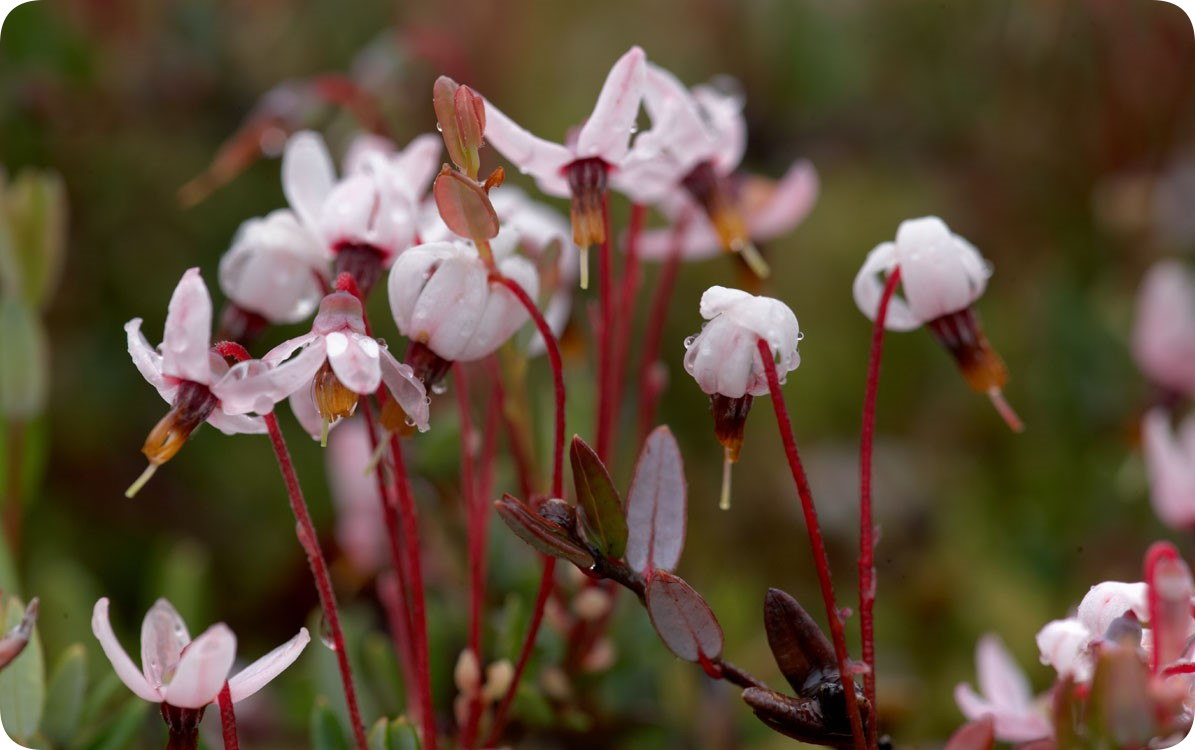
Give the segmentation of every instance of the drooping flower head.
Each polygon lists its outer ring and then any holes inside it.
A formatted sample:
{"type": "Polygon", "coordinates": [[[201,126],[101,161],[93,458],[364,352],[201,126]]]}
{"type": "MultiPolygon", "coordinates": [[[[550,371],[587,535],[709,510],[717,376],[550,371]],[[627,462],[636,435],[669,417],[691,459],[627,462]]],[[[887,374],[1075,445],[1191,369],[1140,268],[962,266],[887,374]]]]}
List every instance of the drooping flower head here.
{"type": "Polygon", "coordinates": [[[351,146],[344,177],[337,181],[331,157],[322,138],[313,132],[304,131],[291,136],[284,153],[282,165],[283,188],[289,202],[303,224],[320,238],[335,257],[337,274],[348,271],[366,296],[383,269],[415,241],[420,202],[436,172],[441,148],[439,137],[432,134],[417,137],[404,151],[397,151],[381,138],[370,137],[351,146]]]}
{"type": "Polygon", "coordinates": [[[383,413],[383,422],[391,432],[405,433],[415,426],[421,431],[428,430],[428,407],[426,391],[409,366],[398,362],[383,344],[367,334],[360,300],[349,291],[336,291],[324,297],[310,333],[283,342],[265,355],[261,367],[245,363],[221,386],[220,395],[231,409],[245,412],[258,410],[263,391],[277,398],[289,397],[294,414],[309,434],[326,444],[328,428],[335,422],[354,413],[360,396],[374,394],[384,381],[388,395],[387,403],[399,409],[389,417],[383,413]]]}
{"type": "Polygon", "coordinates": [[[1012,429],[1019,431],[1022,425],[1003,397],[1002,390],[1007,381],[1007,371],[1001,358],[989,344],[971,306],[982,295],[991,274],[990,267],[974,246],[954,233],[937,216],[902,221],[895,242],[882,243],[870,252],[854,281],[853,292],[857,305],[868,318],[875,320],[887,278],[899,268],[903,297],[892,296],[884,325],[888,330],[907,331],[926,324],[939,342],[950,352],[973,390],[988,395],[999,412],[1012,429]]]}
{"type": "Polygon", "coordinates": [[[331,254],[319,238],[300,222],[292,211],[281,209],[261,218],[250,219],[241,225],[228,252],[221,258],[219,272],[220,288],[232,303],[222,317],[218,339],[236,341],[246,345],[254,332],[266,323],[283,324],[294,323],[306,318],[312,313],[325,292],[331,254]]]}
{"type": "Polygon", "coordinates": [[[223,622],[213,625],[192,641],[185,623],[167,599],[159,599],[145,616],[141,631],[141,670],[136,666],[116,637],[109,620],[109,600],[101,597],[95,605],[91,623],[93,632],[120,679],[139,698],[162,705],[162,713],[173,735],[181,731],[194,736],[204,709],[215,701],[227,680],[231,700],[235,703],[252,696],[294,662],[311,639],[306,628],[301,628],[294,637],[229,678],[236,653],[236,636],[223,622]]]}
{"type": "Polygon", "coordinates": [[[1176,261],[1169,260],[1156,263],[1145,276],[1139,293],[1132,342],[1133,355],[1139,367],[1151,382],[1172,395],[1164,400],[1173,400],[1174,395],[1195,398],[1195,276],[1176,261]]]}
{"type": "Polygon", "coordinates": [[[125,326],[130,356],[142,375],[172,407],[151,431],[142,448],[150,463],[146,471],[127,491],[128,496],[135,494],[159,466],[172,458],[199,424],[207,422],[226,434],[248,433],[253,434],[264,433],[267,429],[259,417],[245,416],[245,412],[229,411],[212,390],[228,373],[229,367],[223,358],[211,350],[212,306],[210,296],[196,267],[184,273],[170,300],[162,345],[156,349],[150,345],[141,331],[141,318],[131,319],[125,326]]]}
{"type": "Polygon", "coordinates": [[[725,453],[722,507],[727,507],[729,500],[729,465],[737,460],[742,444],[745,421],[754,397],[768,393],[769,386],[757,343],[761,339],[766,341],[773,355],[778,375],[783,383],[785,375],[799,366],[798,343],[802,337],[796,317],[789,307],[778,300],[715,285],[704,293],[700,302],[700,314],[708,321],[697,335],[686,340],[685,370],[694,377],[702,391],[710,396],[716,433],[725,453]]]}
{"type": "MultiPolygon", "coordinates": [[[[515,333],[529,318],[527,311],[512,292],[490,278],[490,271],[471,243],[457,241],[425,243],[403,253],[391,269],[388,286],[391,309],[400,332],[412,341],[406,357],[426,384],[433,385],[453,361],[467,362],[480,359],[492,353],[515,333]]],[[[498,243],[493,249],[499,273],[517,283],[533,300],[538,295],[538,277],[533,265],[524,258],[507,254],[498,243]]]]}
{"type": "MultiPolygon", "coordinates": [[[[637,45],[623,55],[610,70],[593,111],[574,139],[563,145],[541,139],[521,127],[489,102],[485,103],[486,141],[524,172],[532,175],[544,192],[558,197],[571,196],[571,210],[574,242],[583,252],[590,246],[607,240],[603,206],[611,174],[622,167],[627,157],[644,89],[646,55],[637,45]]],[[[587,286],[586,261],[581,257],[581,286],[587,286]]]]}

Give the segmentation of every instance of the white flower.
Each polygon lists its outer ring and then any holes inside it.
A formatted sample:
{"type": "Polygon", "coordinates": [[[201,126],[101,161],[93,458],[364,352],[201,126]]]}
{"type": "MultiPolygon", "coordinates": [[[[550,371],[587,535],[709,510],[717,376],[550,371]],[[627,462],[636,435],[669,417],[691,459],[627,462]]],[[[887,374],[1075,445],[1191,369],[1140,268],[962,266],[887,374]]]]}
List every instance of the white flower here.
{"type": "Polygon", "coordinates": [[[883,242],[869,253],[854,282],[853,292],[858,307],[870,319],[875,320],[884,285],[879,274],[889,274],[899,265],[904,297],[892,296],[885,323],[890,330],[912,330],[924,323],[967,309],[981,295],[991,274],[990,267],[974,246],[954,233],[936,216],[902,221],[895,242],[883,242]]]}
{"type": "Polygon", "coordinates": [[[295,637],[259,659],[229,679],[228,674],[235,659],[236,637],[224,623],[214,624],[192,642],[185,623],[167,599],[159,599],[146,615],[141,630],[142,670],[138,669],[117,639],[108,620],[109,600],[101,597],[93,608],[92,629],[121,681],[140,698],[156,703],[164,703],[181,708],[198,709],[215,702],[227,679],[231,700],[235,703],[251,696],[295,661],[310,639],[307,629],[302,627],[295,637]]]}
{"type": "Polygon", "coordinates": [[[961,683],[955,687],[955,700],[963,714],[972,722],[987,716],[993,717],[996,737],[1007,742],[1022,742],[1052,736],[1051,724],[1032,694],[1028,681],[998,637],[992,633],[981,638],[976,647],[977,676],[981,694],[975,692],[969,684],[961,683]]]}
{"type": "Polygon", "coordinates": [[[1130,613],[1141,623],[1149,620],[1147,601],[1148,586],[1144,583],[1103,582],[1092,587],[1079,605],[1076,617],[1052,621],[1042,628],[1036,636],[1042,663],[1054,666],[1060,677],[1069,675],[1079,682],[1090,681],[1094,670],[1096,654],[1093,647],[1102,641],[1113,621],[1130,613]]]}
{"type": "Polygon", "coordinates": [[[221,258],[219,270],[220,287],[230,300],[243,309],[260,315],[273,323],[282,324],[293,323],[308,318],[325,292],[321,279],[327,277],[331,255],[318,238],[300,223],[293,212],[283,209],[272,212],[264,218],[250,219],[241,225],[228,252],[221,258]]]}
{"type": "Polygon", "coordinates": [[[797,346],[801,336],[796,316],[785,304],[772,298],[760,297],[738,290],[715,286],[708,289],[701,298],[700,313],[708,321],[699,334],[686,341],[685,370],[696,379],[703,392],[733,398],[768,393],[769,387],[756,342],[761,338],[767,341],[775,360],[778,374],[782,383],[786,373],[797,368],[800,362],[797,346]]]}
{"type": "Polygon", "coordinates": [[[1187,531],[1195,528],[1195,417],[1186,417],[1177,434],[1171,429],[1169,416],[1163,409],[1155,408],[1143,418],[1142,435],[1145,460],[1150,486],[1150,498],[1155,512],[1162,521],[1175,530],[1187,531]]]}
{"type": "MultiPolygon", "coordinates": [[[[513,293],[500,284],[491,281],[486,265],[471,244],[463,242],[434,242],[417,246],[402,254],[391,269],[388,284],[391,309],[400,332],[413,341],[424,345],[442,359],[449,361],[473,361],[487,356],[509,339],[529,318],[527,311],[513,293]]],[[[538,295],[538,276],[531,262],[517,256],[507,256],[497,261],[499,271],[519,285],[532,300],[538,295]]],[[[495,257],[500,256],[500,248],[495,248],[495,257]]]]}
{"type": "Polygon", "coordinates": [[[1152,382],[1181,394],[1195,397],[1195,277],[1176,261],[1163,261],[1154,265],[1145,276],[1138,296],[1137,309],[1132,339],[1132,349],[1135,360],[1142,371],[1152,382]]]}

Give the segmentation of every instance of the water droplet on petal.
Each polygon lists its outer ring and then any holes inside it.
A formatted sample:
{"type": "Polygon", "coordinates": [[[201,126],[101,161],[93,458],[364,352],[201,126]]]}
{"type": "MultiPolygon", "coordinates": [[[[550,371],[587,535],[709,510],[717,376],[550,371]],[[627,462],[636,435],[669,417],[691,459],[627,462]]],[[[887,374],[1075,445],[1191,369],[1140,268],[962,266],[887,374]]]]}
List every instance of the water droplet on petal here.
{"type": "Polygon", "coordinates": [[[431,389],[433,394],[438,395],[442,395],[447,391],[447,387],[445,383],[441,382],[438,382],[433,385],[431,389]]]}
{"type": "Polygon", "coordinates": [[[405,418],[404,422],[407,427],[412,427],[416,426],[416,422],[414,418],[409,416],[405,418]]]}
{"type": "Polygon", "coordinates": [[[687,349],[691,347],[697,338],[694,334],[685,338],[684,343],[685,348],[687,349]]]}

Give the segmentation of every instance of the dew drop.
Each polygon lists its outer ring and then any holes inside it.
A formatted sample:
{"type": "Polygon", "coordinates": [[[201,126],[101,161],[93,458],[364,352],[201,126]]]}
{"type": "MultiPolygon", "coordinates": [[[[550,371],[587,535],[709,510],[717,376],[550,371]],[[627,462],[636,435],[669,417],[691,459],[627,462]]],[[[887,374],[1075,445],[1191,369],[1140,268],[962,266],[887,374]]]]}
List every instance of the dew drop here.
{"type": "Polygon", "coordinates": [[[404,421],[405,425],[408,427],[416,427],[416,422],[414,418],[407,416],[404,421]]]}
{"type": "Polygon", "coordinates": [[[326,617],[321,614],[318,630],[320,640],[326,648],[332,651],[336,651],[335,640],[333,636],[331,627],[326,617]]]}
{"type": "Polygon", "coordinates": [[[431,388],[433,394],[438,395],[442,395],[447,391],[447,387],[445,383],[441,382],[436,382],[431,388]]]}
{"type": "Polygon", "coordinates": [[[437,121],[436,128],[437,132],[443,133],[442,125],[438,122],[437,121]]]}
{"type": "Polygon", "coordinates": [[[686,337],[684,341],[684,345],[686,349],[690,348],[696,340],[695,334],[690,336],[686,337]]]}
{"type": "Polygon", "coordinates": [[[805,336],[804,332],[798,332],[797,337],[797,341],[802,341],[805,337],[805,336]]]}

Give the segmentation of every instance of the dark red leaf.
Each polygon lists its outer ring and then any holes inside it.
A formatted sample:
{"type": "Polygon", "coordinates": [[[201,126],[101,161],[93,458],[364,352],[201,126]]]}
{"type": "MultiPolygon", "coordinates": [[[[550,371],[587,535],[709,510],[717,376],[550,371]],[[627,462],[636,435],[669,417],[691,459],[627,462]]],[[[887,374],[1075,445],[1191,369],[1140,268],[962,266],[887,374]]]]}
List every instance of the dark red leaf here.
{"type": "Polygon", "coordinates": [[[632,569],[644,575],[655,569],[668,571],[674,569],[680,559],[686,532],[687,490],[680,452],[674,437],[666,426],[660,426],[650,434],[640,456],[627,498],[627,518],[628,534],[626,561],[632,569]]]}
{"type": "Polygon", "coordinates": [[[664,571],[656,570],[648,582],[646,593],[646,605],[653,625],[666,646],[679,658],[694,662],[717,659],[721,653],[723,645],[723,634],[720,626],[710,607],[699,594],[680,578],[664,571]]]}

